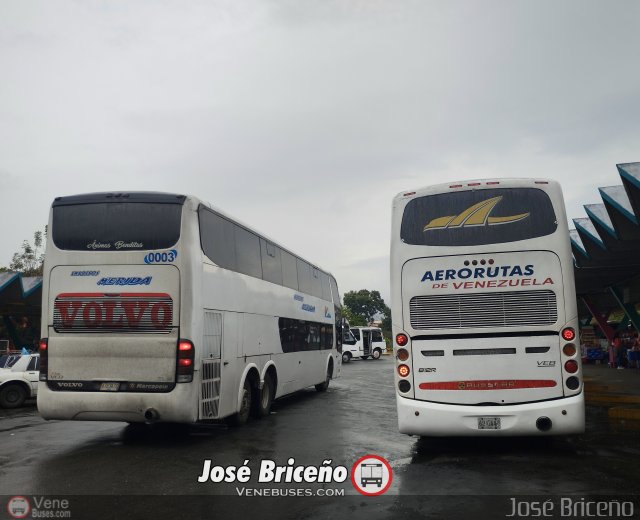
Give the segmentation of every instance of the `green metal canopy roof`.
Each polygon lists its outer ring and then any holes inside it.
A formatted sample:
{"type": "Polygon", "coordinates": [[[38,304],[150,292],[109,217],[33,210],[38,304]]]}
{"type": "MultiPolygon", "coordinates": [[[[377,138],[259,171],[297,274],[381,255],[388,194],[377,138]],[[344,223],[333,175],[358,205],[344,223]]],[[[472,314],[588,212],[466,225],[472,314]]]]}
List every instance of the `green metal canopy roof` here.
{"type": "Polygon", "coordinates": [[[616,304],[609,294],[611,287],[616,287],[622,291],[625,301],[636,304],[640,299],[640,163],[626,163],[616,165],[622,182],[618,185],[598,188],[602,203],[585,204],[586,217],[572,219],[576,228],[570,231],[571,246],[575,261],[576,288],[578,296],[598,299],[602,308],[614,308],[616,304]]]}
{"type": "Polygon", "coordinates": [[[42,277],[24,277],[22,274],[13,272],[2,272],[0,275],[0,315],[15,315],[40,316],[41,311],[42,289],[42,277]]]}

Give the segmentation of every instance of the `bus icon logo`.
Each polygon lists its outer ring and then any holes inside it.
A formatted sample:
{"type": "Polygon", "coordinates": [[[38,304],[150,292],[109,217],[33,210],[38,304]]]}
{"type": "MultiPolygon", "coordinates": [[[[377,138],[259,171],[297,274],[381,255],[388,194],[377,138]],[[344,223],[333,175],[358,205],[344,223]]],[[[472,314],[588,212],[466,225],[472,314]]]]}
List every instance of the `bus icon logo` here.
{"type": "Polygon", "coordinates": [[[362,486],[366,486],[370,484],[375,484],[379,489],[382,485],[383,467],[382,463],[378,463],[376,464],[361,464],[361,479],[360,479],[362,486]]]}
{"type": "Polygon", "coordinates": [[[7,511],[12,518],[22,519],[27,517],[31,509],[29,501],[26,497],[20,496],[15,496],[10,498],[7,504],[7,511]]]}
{"type": "Polygon", "coordinates": [[[392,480],[392,470],[387,460],[377,455],[365,455],[356,461],[353,466],[351,472],[351,480],[354,487],[358,492],[366,496],[377,496],[386,492],[390,487],[392,480]]]}

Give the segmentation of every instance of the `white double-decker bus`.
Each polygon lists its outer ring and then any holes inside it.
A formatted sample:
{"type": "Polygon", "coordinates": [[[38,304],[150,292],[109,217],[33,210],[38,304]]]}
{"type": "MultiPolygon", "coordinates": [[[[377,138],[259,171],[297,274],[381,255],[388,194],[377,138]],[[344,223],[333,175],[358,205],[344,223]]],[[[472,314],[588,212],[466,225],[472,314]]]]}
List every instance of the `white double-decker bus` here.
{"type": "Polygon", "coordinates": [[[138,192],[134,193],[100,193],[56,198],[51,207],[44,272],[40,383],[37,408],[46,419],[101,420],[135,422],[157,421],[189,423],[227,418],[241,425],[250,416],[267,416],[273,399],[313,385],[321,392],[327,389],[330,379],[340,375],[341,309],[336,280],[328,273],[194,197],[160,193],[138,192]]]}
{"type": "Polygon", "coordinates": [[[429,436],[567,434],[584,432],[584,399],[578,343],[578,322],[572,257],[561,187],[555,181],[535,179],[500,179],[447,183],[398,194],[393,201],[391,252],[391,281],[396,391],[399,428],[402,433],[429,436]]]}

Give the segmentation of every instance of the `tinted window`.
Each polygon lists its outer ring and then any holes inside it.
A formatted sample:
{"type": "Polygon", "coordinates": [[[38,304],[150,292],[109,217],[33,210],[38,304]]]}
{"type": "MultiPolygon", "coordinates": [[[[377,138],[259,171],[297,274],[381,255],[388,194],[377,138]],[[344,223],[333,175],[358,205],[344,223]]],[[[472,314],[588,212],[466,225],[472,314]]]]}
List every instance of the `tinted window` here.
{"type": "Polygon", "coordinates": [[[326,273],[320,272],[320,279],[322,290],[322,299],[332,301],[330,281],[329,282],[329,277],[326,273]]]}
{"type": "Polygon", "coordinates": [[[297,259],[292,255],[285,251],[281,251],[281,256],[283,275],[283,285],[287,287],[291,288],[297,291],[298,286],[297,259]]]}
{"type": "Polygon", "coordinates": [[[358,342],[360,339],[360,330],[358,329],[351,329],[351,331],[353,335],[356,339],[358,342]]]}
{"type": "Polygon", "coordinates": [[[308,294],[312,294],[311,272],[311,268],[309,264],[297,258],[298,283],[299,291],[308,294]]]}
{"type": "Polygon", "coordinates": [[[280,285],[283,285],[283,273],[280,248],[269,242],[262,239],[260,239],[262,266],[263,279],[280,285]]]}
{"type": "Polygon", "coordinates": [[[206,256],[219,266],[227,269],[236,270],[236,259],[234,229],[234,224],[220,216],[202,207],[198,211],[199,213],[201,245],[206,256]]]}
{"type": "Polygon", "coordinates": [[[262,278],[262,270],[260,250],[260,244],[258,236],[250,232],[239,226],[235,226],[236,259],[237,271],[258,278],[262,278]]]}
{"type": "Polygon", "coordinates": [[[322,298],[322,286],[320,276],[321,272],[317,269],[312,267],[311,269],[312,273],[311,280],[311,295],[316,296],[314,297],[322,298]]]}
{"type": "Polygon", "coordinates": [[[325,324],[288,318],[279,318],[278,322],[281,344],[283,352],[306,351],[324,349],[331,349],[333,342],[333,326],[329,324],[325,324]]]}
{"type": "Polygon", "coordinates": [[[401,238],[406,244],[440,246],[467,246],[509,242],[540,237],[553,233],[557,227],[556,217],[550,199],[544,191],[533,188],[501,188],[497,189],[458,191],[420,197],[412,200],[406,205],[401,226],[401,238]]]}
{"type": "Polygon", "coordinates": [[[27,369],[27,371],[37,371],[38,369],[38,365],[39,357],[32,357],[29,362],[27,369]]]}
{"type": "Polygon", "coordinates": [[[52,234],[53,242],[58,248],[66,250],[113,251],[164,249],[171,247],[179,240],[180,232],[182,205],[166,203],[108,202],[71,205],[53,206],[52,234]]]}
{"type": "Polygon", "coordinates": [[[341,303],[340,296],[338,290],[337,282],[333,276],[330,276],[330,281],[331,289],[333,297],[333,301],[336,306],[341,307],[341,303]]]}
{"type": "Polygon", "coordinates": [[[372,341],[377,342],[385,341],[383,339],[383,337],[381,331],[373,331],[372,334],[372,341]]]}
{"type": "Polygon", "coordinates": [[[321,324],[311,322],[308,326],[308,336],[306,345],[309,350],[320,350],[321,344],[321,338],[320,334],[321,328],[321,324]]]}

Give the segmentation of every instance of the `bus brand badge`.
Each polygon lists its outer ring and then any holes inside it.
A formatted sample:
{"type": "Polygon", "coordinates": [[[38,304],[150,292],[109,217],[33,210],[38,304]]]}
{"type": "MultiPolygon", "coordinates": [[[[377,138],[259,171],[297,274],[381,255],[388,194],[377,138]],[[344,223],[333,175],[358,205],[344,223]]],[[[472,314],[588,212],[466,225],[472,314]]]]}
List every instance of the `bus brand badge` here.
{"type": "Polygon", "coordinates": [[[517,222],[529,217],[530,213],[524,213],[516,215],[500,217],[490,217],[492,211],[502,199],[502,196],[497,196],[480,202],[468,208],[458,215],[439,217],[432,220],[423,228],[423,232],[440,229],[499,225],[517,222]]]}

